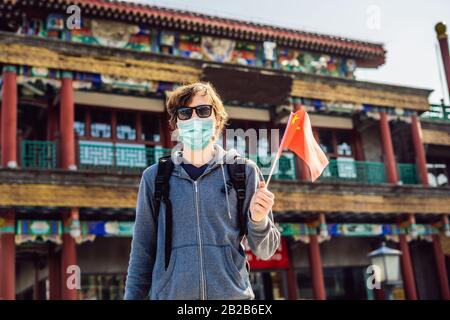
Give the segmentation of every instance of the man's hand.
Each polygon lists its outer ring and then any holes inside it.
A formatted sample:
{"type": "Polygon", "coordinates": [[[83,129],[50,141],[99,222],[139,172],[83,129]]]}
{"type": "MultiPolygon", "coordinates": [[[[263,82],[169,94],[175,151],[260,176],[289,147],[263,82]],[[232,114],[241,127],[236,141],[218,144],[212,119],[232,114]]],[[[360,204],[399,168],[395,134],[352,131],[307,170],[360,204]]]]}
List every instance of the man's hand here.
{"type": "Polygon", "coordinates": [[[251,219],[257,222],[263,220],[268,214],[272,208],[274,201],[274,194],[266,189],[265,188],[265,182],[261,181],[258,186],[257,190],[253,196],[250,203],[250,207],[251,219]]]}

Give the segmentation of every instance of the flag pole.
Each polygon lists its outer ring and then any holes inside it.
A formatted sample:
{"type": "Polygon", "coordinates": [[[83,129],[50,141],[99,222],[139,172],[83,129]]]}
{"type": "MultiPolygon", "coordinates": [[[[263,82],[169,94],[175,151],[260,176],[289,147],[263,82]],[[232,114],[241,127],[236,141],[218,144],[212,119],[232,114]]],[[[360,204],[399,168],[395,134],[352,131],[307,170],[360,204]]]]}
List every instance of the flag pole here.
{"type": "Polygon", "coordinates": [[[280,147],[277,152],[276,156],[273,163],[265,186],[266,190],[268,186],[272,176],[277,163],[279,159],[281,154],[280,150],[282,150],[282,148],[280,147]]]}
{"type": "Polygon", "coordinates": [[[293,113],[291,112],[289,117],[288,120],[285,132],[284,133],[276,155],[269,174],[265,187],[266,190],[269,184],[275,168],[280,157],[283,149],[283,145],[286,137],[287,129],[289,127],[293,113]]]}

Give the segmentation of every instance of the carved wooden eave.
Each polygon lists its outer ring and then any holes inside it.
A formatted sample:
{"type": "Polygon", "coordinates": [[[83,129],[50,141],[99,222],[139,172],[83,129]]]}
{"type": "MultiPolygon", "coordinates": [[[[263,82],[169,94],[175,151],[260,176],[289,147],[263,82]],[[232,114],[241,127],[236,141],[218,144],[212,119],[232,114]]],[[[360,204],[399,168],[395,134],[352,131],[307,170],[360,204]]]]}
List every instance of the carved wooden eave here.
{"type": "Polygon", "coordinates": [[[422,134],[423,142],[424,144],[428,144],[446,146],[450,146],[450,132],[440,130],[430,129],[422,129],[422,134]]]}
{"type": "Polygon", "coordinates": [[[444,120],[440,121],[423,119],[421,120],[422,134],[422,140],[424,144],[443,146],[450,146],[450,122],[444,120]]]}
{"type": "Polygon", "coordinates": [[[291,188],[287,189],[285,184],[283,189],[280,182],[276,188],[274,182],[274,189],[277,199],[274,211],[284,212],[288,211],[301,212],[323,212],[327,213],[336,212],[386,214],[400,214],[404,213],[419,214],[450,214],[450,189],[446,188],[438,189],[429,187],[415,186],[384,186],[380,187],[357,185],[350,185],[336,184],[330,188],[329,184],[318,183],[315,185],[310,185],[309,188],[315,190],[305,190],[305,188],[291,188]],[[317,191],[321,188],[327,187],[328,191],[317,191]]]}
{"type": "Polygon", "coordinates": [[[432,90],[375,83],[323,76],[311,75],[306,74],[294,80],[291,92],[292,96],[305,97],[323,100],[332,102],[349,103],[359,105],[367,104],[390,108],[397,108],[413,110],[421,112],[429,110],[428,96],[431,94],[432,90]]]}
{"type": "MultiPolygon", "coordinates": [[[[417,185],[407,186],[346,184],[326,183],[309,183],[290,181],[273,181],[270,188],[275,194],[276,199],[274,209],[274,213],[292,212],[315,213],[320,212],[331,213],[342,212],[346,213],[383,214],[397,214],[408,213],[426,215],[433,215],[450,214],[450,188],[434,188],[417,185]]],[[[63,170],[26,170],[0,169],[0,207],[20,206],[45,207],[112,208],[135,208],[139,179],[139,175],[116,175],[87,172],[74,172],[63,170]]]]}
{"type": "Polygon", "coordinates": [[[179,83],[187,83],[197,81],[201,73],[200,69],[181,64],[165,63],[161,61],[149,60],[144,57],[137,59],[126,55],[127,50],[123,50],[122,54],[117,54],[119,50],[115,50],[89,45],[83,45],[75,43],[62,43],[45,39],[35,39],[36,41],[31,44],[27,41],[29,37],[18,36],[13,40],[9,37],[10,42],[5,38],[5,34],[0,34],[0,63],[18,65],[25,65],[29,66],[92,73],[97,73],[105,75],[138,79],[143,80],[155,80],[179,83]]]}
{"type": "MultiPolygon", "coordinates": [[[[138,52],[127,49],[108,48],[95,45],[65,42],[59,40],[17,35],[0,31],[0,63],[22,65],[51,68],[72,71],[98,73],[106,75],[146,80],[155,80],[182,83],[197,81],[201,78],[203,67],[213,65],[226,67],[243,68],[229,63],[219,63],[201,60],[144,52],[138,52]]],[[[428,97],[432,90],[390,85],[325,76],[246,66],[245,69],[263,73],[293,77],[291,96],[318,99],[329,102],[346,103],[358,105],[368,104],[376,106],[414,110],[421,112],[429,109],[428,97]]]]}

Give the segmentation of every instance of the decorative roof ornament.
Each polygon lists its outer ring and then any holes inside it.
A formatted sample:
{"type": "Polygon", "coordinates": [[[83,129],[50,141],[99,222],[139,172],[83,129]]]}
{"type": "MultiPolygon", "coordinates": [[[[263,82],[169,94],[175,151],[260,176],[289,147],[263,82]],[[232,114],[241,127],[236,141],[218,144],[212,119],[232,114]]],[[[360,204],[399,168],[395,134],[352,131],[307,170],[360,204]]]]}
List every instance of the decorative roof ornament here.
{"type": "Polygon", "coordinates": [[[266,41],[263,43],[264,53],[264,57],[266,60],[273,61],[276,59],[275,54],[275,49],[277,45],[275,42],[266,41]]]}
{"type": "Polygon", "coordinates": [[[436,24],[435,28],[436,34],[437,32],[438,39],[446,39],[447,37],[447,28],[445,23],[444,22],[440,22],[436,24]]]}

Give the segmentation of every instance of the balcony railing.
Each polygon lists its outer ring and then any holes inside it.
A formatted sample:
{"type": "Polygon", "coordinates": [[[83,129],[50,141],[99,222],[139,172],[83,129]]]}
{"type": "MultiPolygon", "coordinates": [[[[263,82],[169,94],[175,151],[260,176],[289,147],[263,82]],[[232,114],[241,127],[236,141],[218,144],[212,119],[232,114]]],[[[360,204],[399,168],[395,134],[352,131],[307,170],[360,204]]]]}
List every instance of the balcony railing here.
{"type": "MultiPolygon", "coordinates": [[[[283,152],[278,162],[278,168],[275,170],[272,178],[275,180],[297,180],[296,173],[295,155],[291,152],[283,152]]],[[[267,176],[270,170],[274,156],[257,157],[257,159],[255,155],[250,155],[249,158],[256,161],[257,164],[262,171],[263,175],[267,176]]]]}
{"type": "Polygon", "coordinates": [[[430,105],[430,107],[429,111],[424,112],[420,117],[422,119],[431,120],[446,121],[450,121],[450,106],[440,105],[430,105]]]}
{"type": "Polygon", "coordinates": [[[342,159],[337,160],[331,159],[328,166],[324,171],[319,180],[322,181],[351,182],[366,184],[380,184],[386,182],[385,167],[383,163],[379,162],[355,161],[351,159],[342,159]]]}
{"type": "Polygon", "coordinates": [[[400,181],[404,184],[416,184],[420,183],[419,178],[417,172],[417,168],[415,164],[407,163],[398,163],[397,168],[398,166],[398,170],[400,181]]]}
{"type": "Polygon", "coordinates": [[[159,147],[148,147],[144,145],[130,145],[120,144],[113,145],[110,143],[96,143],[80,141],[79,148],[79,168],[83,170],[88,170],[119,173],[139,173],[147,167],[155,163],[161,157],[170,154],[171,149],[166,149],[159,147]]]}
{"type": "Polygon", "coordinates": [[[39,141],[23,140],[21,144],[21,166],[24,168],[38,168],[47,169],[56,168],[57,164],[56,151],[56,143],[53,141],[39,141]]]}
{"type": "MultiPolygon", "coordinates": [[[[85,141],[80,141],[78,153],[78,168],[82,170],[89,170],[102,172],[139,174],[147,167],[157,162],[160,157],[170,154],[171,150],[156,146],[116,144],[85,141]]],[[[331,159],[328,166],[320,177],[318,181],[352,182],[366,184],[381,184],[387,182],[384,163],[380,162],[357,161],[345,159],[331,159]]],[[[26,168],[34,168],[51,169],[57,167],[57,151],[56,142],[50,141],[36,141],[24,140],[21,144],[21,167],[26,168]]],[[[295,155],[290,152],[284,152],[279,160],[278,167],[273,176],[273,180],[297,180],[295,155]]],[[[418,184],[420,181],[415,164],[407,163],[398,163],[399,178],[403,184],[418,184]]],[[[256,161],[263,173],[267,175],[272,163],[270,157],[258,157],[249,155],[248,157],[256,161]]]]}
{"type": "MultiPolygon", "coordinates": [[[[336,160],[332,159],[320,178],[318,178],[322,181],[351,182],[366,184],[381,184],[387,182],[384,163],[380,162],[356,161],[349,159],[342,159],[336,160]]],[[[401,163],[397,164],[400,181],[404,184],[417,184],[420,182],[418,177],[416,165],[409,163],[401,163]]]]}
{"type": "Polygon", "coordinates": [[[295,180],[296,178],[296,171],[295,156],[293,153],[289,152],[284,152],[279,159],[278,170],[274,175],[273,178],[276,180],[295,180]]]}
{"type": "MultiPolygon", "coordinates": [[[[110,143],[103,143],[80,141],[78,152],[78,168],[84,170],[120,173],[138,173],[147,167],[157,162],[160,157],[170,154],[171,150],[159,147],[150,147],[138,145],[114,145],[110,143]]],[[[56,142],[52,141],[36,141],[24,140],[21,145],[22,151],[21,164],[23,168],[45,168],[49,169],[57,167],[57,153],[56,142]]],[[[286,152],[279,158],[278,169],[274,174],[273,179],[278,180],[296,180],[296,174],[295,157],[291,152],[286,152]]],[[[255,160],[261,167],[266,169],[267,173],[270,168],[271,162],[268,157],[259,157],[255,160]]]]}

